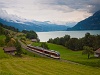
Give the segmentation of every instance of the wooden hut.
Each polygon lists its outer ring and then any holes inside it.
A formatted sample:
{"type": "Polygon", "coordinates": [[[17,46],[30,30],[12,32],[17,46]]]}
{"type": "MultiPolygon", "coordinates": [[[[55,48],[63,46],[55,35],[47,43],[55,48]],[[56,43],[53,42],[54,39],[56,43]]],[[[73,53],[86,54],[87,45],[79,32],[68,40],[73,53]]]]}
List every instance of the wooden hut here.
{"type": "Polygon", "coordinates": [[[100,57],[100,48],[96,50],[94,54],[95,57],[100,57]]]}
{"type": "Polygon", "coordinates": [[[3,49],[5,53],[12,54],[10,55],[15,55],[16,48],[14,47],[4,47],[3,49]]]}
{"type": "Polygon", "coordinates": [[[37,39],[31,39],[32,42],[37,42],[37,39]]]}

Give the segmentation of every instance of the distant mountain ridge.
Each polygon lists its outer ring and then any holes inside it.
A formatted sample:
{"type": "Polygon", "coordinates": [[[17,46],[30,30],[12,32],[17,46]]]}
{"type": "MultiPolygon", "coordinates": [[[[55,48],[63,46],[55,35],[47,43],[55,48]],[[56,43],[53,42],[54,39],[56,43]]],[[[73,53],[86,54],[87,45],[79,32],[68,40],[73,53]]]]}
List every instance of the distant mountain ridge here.
{"type": "Polygon", "coordinates": [[[88,18],[86,18],[86,19],[79,22],[73,27],[71,28],[66,29],[69,30],[100,30],[100,10],[98,11],[88,18]]]}
{"type": "Polygon", "coordinates": [[[0,22],[3,24],[17,28],[21,31],[24,30],[32,30],[41,32],[48,31],[59,31],[66,30],[68,27],[64,25],[51,24],[49,21],[42,22],[38,21],[25,19],[20,17],[16,15],[10,14],[8,14],[6,10],[4,10],[0,9],[0,22]]]}
{"type": "Polygon", "coordinates": [[[5,20],[0,18],[0,22],[6,25],[11,26],[12,26],[19,29],[20,31],[25,30],[32,30],[41,32],[48,31],[65,31],[68,27],[64,25],[48,24],[50,23],[44,22],[40,22],[36,21],[32,22],[25,22],[21,23],[20,21],[15,22],[11,20],[9,21],[5,20]],[[36,23],[36,24],[35,25],[35,23],[36,23]]]}

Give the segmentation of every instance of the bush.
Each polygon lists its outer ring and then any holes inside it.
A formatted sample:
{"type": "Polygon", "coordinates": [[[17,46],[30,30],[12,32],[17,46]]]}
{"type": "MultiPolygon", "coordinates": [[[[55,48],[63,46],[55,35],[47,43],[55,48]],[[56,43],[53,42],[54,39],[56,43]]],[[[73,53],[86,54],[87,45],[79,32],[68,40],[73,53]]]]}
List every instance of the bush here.
{"type": "Polygon", "coordinates": [[[44,42],[40,44],[42,45],[40,47],[44,48],[45,49],[49,49],[48,45],[44,42]]]}

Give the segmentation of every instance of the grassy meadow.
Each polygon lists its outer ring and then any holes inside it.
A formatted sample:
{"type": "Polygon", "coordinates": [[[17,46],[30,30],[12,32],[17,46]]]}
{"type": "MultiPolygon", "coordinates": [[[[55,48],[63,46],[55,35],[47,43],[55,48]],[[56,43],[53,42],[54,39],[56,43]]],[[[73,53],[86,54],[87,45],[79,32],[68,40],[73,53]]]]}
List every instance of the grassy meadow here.
{"type": "Polygon", "coordinates": [[[79,64],[76,64],[72,63],[74,64],[67,62],[65,62],[58,60],[51,59],[39,57],[34,57],[26,55],[23,55],[23,57],[11,57],[10,59],[9,56],[7,54],[3,53],[3,51],[1,47],[0,50],[0,57],[2,56],[2,57],[6,55],[8,58],[3,58],[3,59],[0,58],[0,75],[96,75],[100,74],[100,68],[97,68],[83,65],[79,64]],[[1,55],[2,52],[3,55],[1,55]]]}
{"type": "Polygon", "coordinates": [[[0,35],[0,46],[4,46],[5,45],[4,41],[6,37],[4,36],[6,35],[0,35]]]}
{"type": "MultiPolygon", "coordinates": [[[[99,66],[98,68],[96,67],[92,67],[94,63],[100,62],[99,61],[99,59],[98,59],[93,58],[89,59],[88,60],[86,55],[82,55],[82,52],[80,51],[75,52],[67,49],[65,47],[58,45],[48,43],[49,48],[53,50],[59,51],[61,55],[62,60],[63,59],[72,61],[82,63],[82,64],[71,63],[66,61],[56,60],[48,58],[42,57],[39,56],[23,49],[22,48],[23,52],[23,53],[22,57],[18,57],[9,55],[4,53],[3,48],[4,47],[0,47],[0,75],[96,75],[100,74],[100,70],[99,66]],[[86,66],[88,65],[90,64],[88,63],[92,63],[92,66],[86,66]],[[81,65],[83,64],[85,63],[85,65],[81,65]]],[[[5,38],[5,36],[0,36],[0,38],[1,40],[5,38]]],[[[32,45],[38,45],[39,47],[40,43],[35,43],[32,45]]]]}
{"type": "Polygon", "coordinates": [[[8,58],[6,59],[12,58],[12,56],[4,53],[4,51],[2,49],[4,48],[0,47],[0,60],[3,59],[8,58]]]}
{"type": "MultiPolygon", "coordinates": [[[[47,43],[49,48],[52,50],[56,50],[56,51],[60,52],[61,58],[67,60],[79,63],[89,66],[98,67],[100,67],[100,58],[95,58],[94,55],[89,56],[92,58],[88,59],[87,56],[88,55],[82,55],[82,51],[74,51],[67,49],[67,48],[60,45],[50,44],[52,43],[47,43]]],[[[40,44],[42,43],[33,43],[33,45],[38,46],[42,45],[40,44]]]]}

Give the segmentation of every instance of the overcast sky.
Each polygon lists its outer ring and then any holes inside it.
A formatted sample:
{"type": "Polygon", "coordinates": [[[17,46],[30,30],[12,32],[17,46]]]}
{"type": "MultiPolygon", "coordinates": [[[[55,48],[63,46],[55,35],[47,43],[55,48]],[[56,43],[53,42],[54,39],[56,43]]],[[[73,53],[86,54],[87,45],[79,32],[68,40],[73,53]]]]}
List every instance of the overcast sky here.
{"type": "Polygon", "coordinates": [[[0,12],[3,12],[1,13],[0,14],[2,16],[6,15],[7,16],[6,14],[13,15],[15,15],[19,17],[28,19],[32,20],[43,21],[49,21],[53,23],[62,24],[74,22],[78,22],[90,16],[95,12],[99,10],[100,10],[100,0],[0,0],[0,12]]]}

